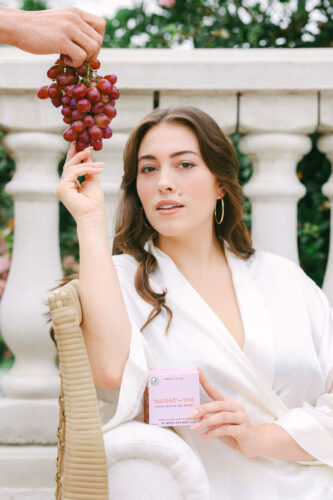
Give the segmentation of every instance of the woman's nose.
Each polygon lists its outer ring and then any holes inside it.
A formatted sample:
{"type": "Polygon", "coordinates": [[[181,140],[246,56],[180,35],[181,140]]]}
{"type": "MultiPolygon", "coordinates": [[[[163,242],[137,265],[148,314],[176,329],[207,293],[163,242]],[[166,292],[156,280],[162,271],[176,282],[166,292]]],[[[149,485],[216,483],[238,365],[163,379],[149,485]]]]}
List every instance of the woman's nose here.
{"type": "Polygon", "coordinates": [[[167,172],[163,172],[165,173],[161,173],[159,178],[158,181],[158,189],[163,190],[161,191],[168,190],[175,190],[175,185],[171,175],[167,172]]]}

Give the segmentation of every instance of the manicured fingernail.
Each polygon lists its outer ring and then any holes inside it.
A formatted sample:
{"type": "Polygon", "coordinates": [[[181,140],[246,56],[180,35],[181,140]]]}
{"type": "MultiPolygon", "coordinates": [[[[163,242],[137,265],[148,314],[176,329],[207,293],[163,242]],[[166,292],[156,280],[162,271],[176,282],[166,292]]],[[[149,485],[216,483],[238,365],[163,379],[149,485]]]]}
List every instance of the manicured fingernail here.
{"type": "Polygon", "coordinates": [[[199,410],[195,410],[189,414],[188,413],[188,417],[192,418],[198,416],[199,416],[199,410]]]}
{"type": "Polygon", "coordinates": [[[190,427],[190,429],[198,429],[201,425],[201,424],[199,421],[198,423],[192,424],[190,427]]]}

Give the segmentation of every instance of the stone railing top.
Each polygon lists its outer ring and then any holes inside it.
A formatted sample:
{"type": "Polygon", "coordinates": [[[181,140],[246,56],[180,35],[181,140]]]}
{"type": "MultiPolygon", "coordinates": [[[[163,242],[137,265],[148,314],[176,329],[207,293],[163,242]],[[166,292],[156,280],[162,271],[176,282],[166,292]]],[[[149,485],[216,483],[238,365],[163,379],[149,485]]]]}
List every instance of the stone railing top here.
{"type": "MultiPolygon", "coordinates": [[[[118,77],[118,88],[124,90],[168,90],[191,89],[191,92],[198,90],[216,90],[232,92],[243,91],[294,91],[333,90],[333,48],[293,49],[201,49],[181,50],[159,49],[102,49],[99,58],[102,64],[100,74],[115,73],[118,77]]],[[[0,46],[0,93],[35,90],[51,81],[46,77],[46,70],[56,61],[57,55],[31,55],[13,47],[0,46]]]]}

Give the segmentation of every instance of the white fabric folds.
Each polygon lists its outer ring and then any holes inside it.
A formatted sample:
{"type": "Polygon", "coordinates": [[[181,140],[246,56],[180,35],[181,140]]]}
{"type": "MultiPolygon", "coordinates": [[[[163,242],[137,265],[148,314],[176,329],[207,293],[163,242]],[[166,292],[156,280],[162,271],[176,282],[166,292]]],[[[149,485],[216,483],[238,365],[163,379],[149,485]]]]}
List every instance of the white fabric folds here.
{"type": "MultiPolygon", "coordinates": [[[[223,323],[179,270],[171,258],[149,240],[144,247],[157,259],[157,267],[150,275],[151,288],[159,292],[167,289],[166,302],[174,314],[169,331],[166,336],[167,313],[164,309],[141,333],[140,329],[153,308],[136,293],[134,280],[137,264],[134,258],[126,254],[113,257],[132,327],[132,335],[129,358],[126,364],[120,391],[110,391],[97,388],[104,433],[125,420],[136,419],[143,421],[143,393],[146,385],[148,368],[183,368],[200,366],[210,381],[226,395],[240,402],[254,425],[275,423],[285,429],[295,441],[317,460],[300,462],[283,460],[268,457],[248,458],[230,448],[217,438],[200,441],[198,432],[186,426],[173,427],[175,431],[190,445],[203,462],[210,485],[212,500],[258,500],[262,498],[273,500],[325,500],[333,497],[333,313],[325,294],[294,262],[276,254],[257,250],[247,261],[235,256],[225,241],[226,256],[229,265],[245,331],[245,342],[243,351],[223,323]]],[[[200,392],[201,404],[212,401],[201,387],[200,392]]]]}

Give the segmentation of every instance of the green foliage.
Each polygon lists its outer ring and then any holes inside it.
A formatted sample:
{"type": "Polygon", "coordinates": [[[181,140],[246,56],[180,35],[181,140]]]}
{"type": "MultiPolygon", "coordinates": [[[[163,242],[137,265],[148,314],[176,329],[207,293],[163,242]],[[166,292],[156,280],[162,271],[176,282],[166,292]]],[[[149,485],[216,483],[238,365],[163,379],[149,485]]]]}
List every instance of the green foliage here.
{"type": "MultiPolygon", "coordinates": [[[[145,1],[141,0],[136,3],[133,8],[123,8],[118,10],[112,19],[107,19],[103,47],[116,48],[170,48],[181,44],[185,41],[190,41],[195,48],[288,48],[333,47],[333,5],[331,0],[318,0],[316,8],[316,19],[321,19],[310,24],[313,14],[307,6],[311,3],[304,0],[296,2],[288,0],[268,0],[267,9],[258,1],[249,7],[249,2],[242,0],[177,0],[172,8],[157,8],[155,12],[149,12],[145,1]],[[277,4],[279,4],[280,18],[276,18],[277,4]]],[[[321,192],[321,187],[327,180],[331,171],[330,163],[315,145],[320,134],[311,134],[312,149],[297,165],[297,174],[301,182],[306,186],[307,194],[298,203],[298,240],[300,263],[308,275],[321,287],[327,262],[330,227],[330,208],[328,200],[321,192]]],[[[10,227],[13,220],[13,202],[5,192],[4,187],[10,180],[14,172],[15,166],[13,162],[0,146],[0,227],[3,231],[7,251],[11,256],[14,231],[10,227]]],[[[78,261],[79,252],[74,219],[60,202],[60,238],[61,258],[71,255],[78,261]]],[[[252,166],[248,158],[239,151],[237,146],[242,134],[236,133],[231,136],[239,161],[239,179],[242,186],[249,180],[252,174],[252,166]]],[[[22,10],[47,10],[47,3],[36,0],[22,0],[22,10]]],[[[243,215],[246,226],[251,232],[251,203],[244,195],[243,215]]],[[[5,363],[12,363],[12,359],[8,359],[8,351],[0,334],[0,361],[6,358],[5,363]]],[[[63,267],[64,274],[71,274],[71,269],[63,267]]],[[[60,176],[64,160],[59,165],[58,171],[60,176]]]]}
{"type": "Polygon", "coordinates": [[[45,10],[48,8],[45,2],[37,0],[23,0],[21,10],[32,11],[45,10]]]}
{"type": "Polygon", "coordinates": [[[243,0],[177,0],[172,8],[160,8],[160,13],[149,12],[145,1],[137,2],[132,9],[120,9],[112,19],[107,20],[103,47],[142,48],[167,48],[180,44],[185,40],[191,40],[194,48],[263,48],[276,47],[280,48],[313,47],[333,47],[333,6],[331,0],[321,0],[316,7],[317,18],[321,21],[312,21],[312,12],[309,8],[310,3],[303,0],[297,2],[269,0],[267,8],[259,1],[250,6],[243,0]],[[277,12],[281,15],[276,20],[277,12]],[[292,7],[296,4],[296,9],[292,7]]]}

